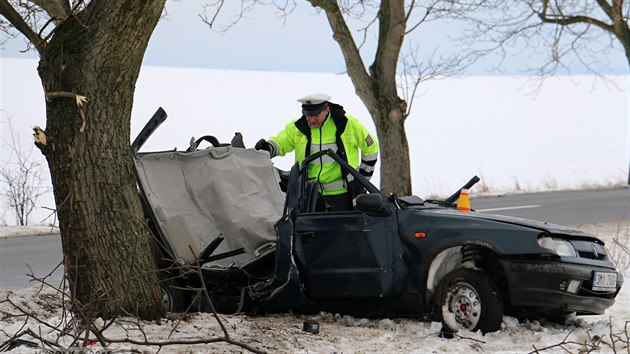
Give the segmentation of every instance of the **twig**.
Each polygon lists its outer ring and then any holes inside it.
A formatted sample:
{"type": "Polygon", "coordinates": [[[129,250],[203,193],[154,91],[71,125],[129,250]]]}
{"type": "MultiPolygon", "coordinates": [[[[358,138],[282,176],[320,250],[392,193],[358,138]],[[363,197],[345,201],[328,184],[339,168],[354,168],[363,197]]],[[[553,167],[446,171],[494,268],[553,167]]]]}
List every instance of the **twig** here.
{"type": "Polygon", "coordinates": [[[486,344],[486,342],[481,340],[469,337],[458,335],[460,334],[454,333],[453,334],[454,337],[458,337],[459,339],[463,339],[470,340],[476,342],[480,344],[486,344]]]}
{"type": "Polygon", "coordinates": [[[86,124],[86,119],[83,105],[89,102],[89,98],[86,96],[76,94],[71,92],[59,91],[54,92],[50,92],[45,95],[46,101],[50,101],[57,98],[70,98],[75,99],[76,104],[79,110],[80,116],[82,120],[81,125],[79,131],[83,134],[86,124]]]}
{"type": "MultiPolygon", "coordinates": [[[[61,296],[62,320],[57,324],[52,324],[38,316],[36,312],[27,310],[17,303],[8,295],[2,302],[8,303],[18,313],[5,313],[10,317],[24,317],[24,324],[13,336],[7,335],[10,339],[4,344],[20,342],[22,337],[29,336],[40,342],[42,349],[49,348],[64,351],[70,347],[89,344],[92,340],[92,333],[101,346],[106,347],[114,343],[119,344],[125,343],[143,346],[157,346],[161,348],[172,345],[188,345],[209,344],[222,342],[233,345],[254,353],[264,353],[264,352],[248,344],[230,338],[227,329],[218,313],[216,312],[204,283],[199,261],[176,268],[178,274],[197,274],[204,286],[197,288],[187,288],[187,290],[193,290],[204,296],[222,330],[223,336],[209,338],[156,340],[149,338],[138,319],[133,325],[141,332],[142,339],[130,338],[128,333],[126,338],[109,338],[104,331],[115,323],[119,325],[121,320],[116,317],[99,328],[94,319],[94,303],[83,304],[75,300],[71,301],[71,312],[66,309],[66,298],[77,299],[74,295],[63,291],[66,287],[66,277],[64,277],[59,289],[54,287],[46,280],[55,270],[51,272],[43,278],[38,278],[33,275],[32,268],[29,275],[33,280],[42,284],[38,294],[46,287],[54,289],[56,294],[61,296]],[[31,319],[39,324],[38,333],[30,329],[24,329],[31,319]],[[51,332],[58,334],[55,342],[45,338],[41,328],[46,328],[48,336],[51,332]],[[63,339],[67,340],[64,345],[60,344],[63,339]],[[68,321],[66,314],[72,315],[68,321]],[[66,347],[67,343],[71,344],[66,347]]],[[[123,286],[128,291],[129,281],[127,280],[116,286],[123,286]]],[[[132,278],[131,272],[126,278],[132,278]]],[[[132,266],[136,262],[132,260],[132,266]]],[[[126,330],[125,326],[120,325],[126,330]]]]}

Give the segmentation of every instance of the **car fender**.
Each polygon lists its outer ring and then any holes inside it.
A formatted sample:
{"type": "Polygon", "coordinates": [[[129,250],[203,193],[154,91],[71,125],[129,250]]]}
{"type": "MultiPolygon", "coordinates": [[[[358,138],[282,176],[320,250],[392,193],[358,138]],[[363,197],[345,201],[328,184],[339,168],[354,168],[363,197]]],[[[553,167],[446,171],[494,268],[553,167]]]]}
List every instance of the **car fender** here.
{"type": "Polygon", "coordinates": [[[427,272],[427,279],[426,288],[428,297],[432,298],[438,283],[448,273],[456,268],[461,267],[462,263],[461,246],[456,246],[454,247],[448,248],[440,252],[432,261],[427,272]]]}

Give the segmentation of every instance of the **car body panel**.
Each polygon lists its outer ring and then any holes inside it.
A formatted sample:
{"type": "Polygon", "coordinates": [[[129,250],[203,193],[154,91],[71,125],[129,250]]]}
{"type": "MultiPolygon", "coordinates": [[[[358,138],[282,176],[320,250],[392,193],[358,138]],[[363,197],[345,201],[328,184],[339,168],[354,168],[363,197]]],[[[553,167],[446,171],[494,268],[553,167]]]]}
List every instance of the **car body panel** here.
{"type": "Polygon", "coordinates": [[[404,286],[407,275],[402,244],[398,235],[395,216],[374,216],[358,212],[349,212],[345,213],[318,213],[297,215],[295,223],[296,255],[299,261],[308,298],[385,297],[401,295],[404,291],[404,286]],[[341,236],[338,230],[344,230],[341,236]]]}
{"type": "Polygon", "coordinates": [[[153,220],[160,228],[160,233],[169,240],[168,244],[174,258],[189,262],[200,256],[213,240],[220,236],[225,239],[216,248],[216,253],[226,253],[242,248],[243,253],[213,261],[220,266],[228,266],[233,263],[240,265],[247,263],[265,250],[265,246],[275,242],[276,238],[273,225],[282,214],[284,199],[277,183],[274,170],[268,161],[268,154],[250,149],[241,149],[225,146],[196,151],[166,151],[154,153],[139,153],[135,155],[134,161],[141,190],[153,220]]]}
{"type": "Polygon", "coordinates": [[[591,290],[593,275],[595,271],[608,272],[615,271],[609,267],[595,267],[583,264],[572,264],[561,262],[535,262],[520,260],[502,260],[501,263],[507,275],[508,288],[519,290],[510,292],[510,306],[525,309],[530,312],[535,312],[548,314],[574,312],[581,314],[603,314],[605,310],[614,304],[614,299],[623,283],[623,277],[618,274],[617,279],[618,288],[612,291],[595,291],[591,290]],[[581,282],[575,295],[561,290],[561,284],[568,280],[576,280],[581,282]]]}

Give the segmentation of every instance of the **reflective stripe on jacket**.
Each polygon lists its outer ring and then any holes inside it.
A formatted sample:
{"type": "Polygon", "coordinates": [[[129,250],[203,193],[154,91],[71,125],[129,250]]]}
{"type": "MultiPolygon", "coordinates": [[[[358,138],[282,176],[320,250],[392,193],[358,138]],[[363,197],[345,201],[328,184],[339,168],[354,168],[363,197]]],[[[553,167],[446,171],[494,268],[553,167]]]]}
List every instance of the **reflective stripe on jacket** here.
{"type": "MultiPolygon", "coordinates": [[[[305,157],[322,150],[330,149],[334,151],[343,159],[369,179],[372,175],[378,155],[378,143],[372,134],[354,116],[346,115],[341,106],[330,103],[331,112],[320,128],[310,128],[304,116],[294,120],[290,123],[277,135],[270,138],[269,142],[272,146],[272,157],[285,155],[295,150],[295,160],[301,165],[305,157]],[[361,156],[358,155],[361,149],[361,156]]],[[[308,169],[308,178],[319,182],[322,195],[335,195],[347,192],[346,178],[342,174],[340,166],[328,156],[322,156],[321,158],[311,163],[308,169]]]]}

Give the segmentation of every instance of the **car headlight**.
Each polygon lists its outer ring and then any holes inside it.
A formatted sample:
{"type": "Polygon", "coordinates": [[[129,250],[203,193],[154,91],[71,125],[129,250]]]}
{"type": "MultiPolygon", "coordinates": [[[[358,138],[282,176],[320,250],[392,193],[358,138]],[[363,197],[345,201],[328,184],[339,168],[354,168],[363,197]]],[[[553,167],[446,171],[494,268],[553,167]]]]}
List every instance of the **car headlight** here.
{"type": "Polygon", "coordinates": [[[571,243],[565,240],[555,238],[547,237],[542,237],[537,240],[539,245],[544,248],[550,249],[560,256],[576,257],[576,252],[574,248],[571,243]]]}

